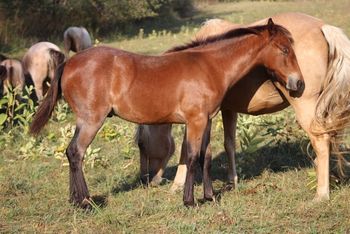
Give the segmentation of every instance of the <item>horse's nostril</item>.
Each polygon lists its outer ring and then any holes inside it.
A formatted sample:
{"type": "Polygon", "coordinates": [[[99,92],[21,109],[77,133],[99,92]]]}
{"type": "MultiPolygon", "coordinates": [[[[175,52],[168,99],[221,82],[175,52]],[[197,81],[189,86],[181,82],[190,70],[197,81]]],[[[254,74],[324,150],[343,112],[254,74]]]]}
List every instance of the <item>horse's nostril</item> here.
{"type": "Polygon", "coordinates": [[[298,80],[297,83],[297,88],[300,89],[303,87],[304,83],[302,80],[298,80]]]}

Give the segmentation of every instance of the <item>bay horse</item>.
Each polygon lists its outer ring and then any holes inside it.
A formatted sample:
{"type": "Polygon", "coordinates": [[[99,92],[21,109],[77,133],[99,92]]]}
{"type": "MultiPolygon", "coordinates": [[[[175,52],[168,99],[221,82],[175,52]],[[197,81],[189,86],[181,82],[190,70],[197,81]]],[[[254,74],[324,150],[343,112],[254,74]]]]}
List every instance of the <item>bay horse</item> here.
{"type": "MultiPolygon", "coordinates": [[[[88,207],[89,194],[82,168],[84,153],[101,127],[106,117],[112,113],[128,121],[141,124],[181,123],[186,125],[187,130],[186,141],[188,145],[188,169],[183,199],[185,206],[194,206],[194,175],[197,165],[203,136],[209,120],[216,115],[227,90],[236,83],[255,66],[264,66],[276,75],[277,79],[289,90],[299,93],[304,89],[304,82],[292,46],[292,38],[287,30],[269,20],[267,25],[235,29],[221,35],[212,37],[201,41],[196,41],[180,47],[187,49],[171,52],[157,56],[146,56],[104,46],[87,49],[77,54],[59,66],[57,70],[47,95],[37,110],[30,128],[31,134],[37,134],[49,120],[58,99],[62,94],[76,116],[76,130],[66,152],[69,163],[70,179],[70,201],[82,207],[88,207]]],[[[211,199],[213,195],[210,174],[203,173],[205,199],[211,199]]],[[[205,161],[210,165],[210,160],[205,161]]]]}
{"type": "Polygon", "coordinates": [[[64,44],[65,54],[67,58],[69,57],[69,53],[70,51],[77,52],[84,50],[92,46],[92,44],[90,36],[87,30],[83,27],[78,27],[72,26],[68,28],[67,28],[64,33],[64,44]]]}
{"type": "MultiPolygon", "coordinates": [[[[264,69],[257,68],[253,70],[243,79],[229,90],[221,106],[224,130],[224,144],[229,163],[228,172],[228,181],[235,187],[238,182],[235,161],[235,140],[237,113],[256,115],[272,113],[283,109],[291,105],[295,111],[297,120],[309,137],[316,155],[317,189],[314,201],[329,200],[329,160],[331,149],[337,150],[339,141],[334,136],[342,136],[342,130],[350,123],[348,118],[350,99],[350,41],[339,28],[326,24],[321,20],[301,13],[283,13],[272,17],[274,21],[288,29],[291,33],[295,42],[294,48],[305,82],[305,90],[299,98],[295,98],[282,86],[277,82],[271,82],[270,77],[264,69]],[[239,98],[240,102],[234,101],[239,98]]],[[[194,38],[201,39],[227,31],[242,26],[220,19],[213,19],[206,22],[198,32],[194,38]]],[[[186,156],[183,149],[182,151],[178,168],[171,190],[176,191],[184,186],[186,172],[186,156]]],[[[152,169],[152,173],[161,177],[162,173],[158,171],[164,171],[166,163],[159,163],[160,155],[156,156],[156,164],[153,164],[153,155],[148,155],[148,167],[152,169]]],[[[153,130],[154,126],[146,126],[149,139],[159,134],[171,137],[171,128],[164,126],[156,131],[153,130]]],[[[263,19],[247,26],[263,24],[267,19],[263,19]]],[[[164,161],[168,161],[167,155],[163,155],[164,161]]],[[[158,147],[167,147],[162,144],[158,147]]],[[[153,183],[161,179],[157,178],[153,183]]]]}
{"type": "Polygon", "coordinates": [[[36,97],[40,102],[43,98],[45,85],[44,83],[47,79],[51,80],[53,78],[55,70],[58,64],[62,63],[65,59],[64,55],[61,51],[58,46],[52,43],[48,42],[38,42],[30,47],[24,55],[22,60],[24,68],[25,75],[29,75],[31,78],[34,85],[36,97]]]}
{"type": "Polygon", "coordinates": [[[15,90],[17,90],[19,94],[22,92],[25,84],[25,78],[23,69],[22,62],[16,59],[4,59],[0,64],[0,71],[1,69],[0,76],[0,98],[3,94],[7,93],[10,86],[15,90]]]}

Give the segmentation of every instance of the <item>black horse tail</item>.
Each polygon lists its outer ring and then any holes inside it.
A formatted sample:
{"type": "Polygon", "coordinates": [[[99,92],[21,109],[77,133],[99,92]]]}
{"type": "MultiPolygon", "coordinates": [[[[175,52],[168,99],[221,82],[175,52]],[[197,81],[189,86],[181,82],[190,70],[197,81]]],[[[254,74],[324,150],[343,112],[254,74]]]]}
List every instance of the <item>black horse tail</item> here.
{"type": "Polygon", "coordinates": [[[50,48],[49,51],[50,58],[49,65],[49,69],[51,69],[56,70],[56,69],[58,66],[59,65],[65,61],[65,55],[61,52],[50,48]]]}
{"type": "Polygon", "coordinates": [[[37,135],[48,121],[51,116],[54,109],[59,98],[61,98],[62,94],[61,85],[61,79],[63,72],[65,64],[65,62],[64,62],[59,65],[58,66],[55,72],[55,74],[50,87],[45,98],[43,100],[36,113],[32,122],[30,126],[30,133],[34,135],[37,135]]]}

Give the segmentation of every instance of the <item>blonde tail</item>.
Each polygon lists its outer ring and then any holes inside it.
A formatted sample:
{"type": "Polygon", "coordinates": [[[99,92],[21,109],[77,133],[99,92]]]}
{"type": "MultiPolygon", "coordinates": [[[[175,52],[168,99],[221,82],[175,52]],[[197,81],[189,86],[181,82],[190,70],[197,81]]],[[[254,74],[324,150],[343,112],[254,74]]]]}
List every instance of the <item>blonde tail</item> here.
{"type": "Polygon", "coordinates": [[[346,130],[350,125],[350,41],[341,29],[330,25],[322,25],[322,31],[329,47],[328,66],[328,71],[323,86],[323,90],[318,100],[316,107],[314,131],[317,134],[329,134],[332,138],[332,153],[338,156],[339,162],[343,162],[345,161],[343,156],[345,152],[344,144],[344,137],[346,134],[346,130]]]}

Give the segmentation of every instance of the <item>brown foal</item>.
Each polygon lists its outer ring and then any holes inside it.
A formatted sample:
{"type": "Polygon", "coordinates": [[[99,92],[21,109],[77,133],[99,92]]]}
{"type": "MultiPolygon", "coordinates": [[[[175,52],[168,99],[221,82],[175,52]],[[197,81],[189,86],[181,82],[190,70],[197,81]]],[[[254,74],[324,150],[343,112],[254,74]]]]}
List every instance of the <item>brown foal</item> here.
{"type": "MultiPolygon", "coordinates": [[[[89,194],[82,170],[83,155],[108,115],[112,113],[126,120],[140,124],[181,123],[186,124],[187,130],[186,138],[188,159],[187,164],[188,170],[186,178],[183,201],[185,205],[194,205],[194,174],[197,167],[203,135],[210,119],[217,113],[227,90],[248,73],[253,67],[261,65],[265,67],[276,76],[287,89],[296,91],[303,90],[304,86],[303,78],[292,47],[292,39],[289,32],[281,26],[274,24],[270,18],[267,25],[236,29],[229,31],[224,34],[188,44],[184,47],[189,49],[157,56],[146,56],[106,47],[97,47],[86,50],[78,54],[59,66],[47,95],[38,109],[31,126],[31,132],[35,134],[39,132],[47,122],[61,93],[72,109],[76,116],[76,128],[74,136],[69,145],[66,152],[70,167],[70,201],[83,207],[88,206],[84,199],[89,199],[89,194]]],[[[209,173],[203,173],[204,199],[212,199],[213,193],[209,173]]],[[[204,166],[210,166],[209,158],[204,166]]]]}

